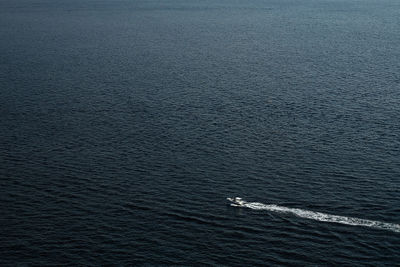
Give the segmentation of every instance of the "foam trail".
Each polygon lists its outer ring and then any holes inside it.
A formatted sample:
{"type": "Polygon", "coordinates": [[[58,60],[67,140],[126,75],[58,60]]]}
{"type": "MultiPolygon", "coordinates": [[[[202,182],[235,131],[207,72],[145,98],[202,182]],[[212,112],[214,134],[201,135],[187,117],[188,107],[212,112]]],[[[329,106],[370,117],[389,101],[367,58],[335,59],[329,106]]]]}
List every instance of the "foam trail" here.
{"type": "Polygon", "coordinates": [[[400,224],[388,223],[383,222],[356,218],[352,217],[340,216],[328,214],[306,210],[275,205],[274,204],[268,205],[260,203],[254,202],[247,202],[241,206],[256,210],[264,210],[276,212],[280,212],[292,214],[303,218],[315,220],[325,222],[337,223],[356,226],[370,227],[374,228],[387,230],[400,233],[400,224]]]}

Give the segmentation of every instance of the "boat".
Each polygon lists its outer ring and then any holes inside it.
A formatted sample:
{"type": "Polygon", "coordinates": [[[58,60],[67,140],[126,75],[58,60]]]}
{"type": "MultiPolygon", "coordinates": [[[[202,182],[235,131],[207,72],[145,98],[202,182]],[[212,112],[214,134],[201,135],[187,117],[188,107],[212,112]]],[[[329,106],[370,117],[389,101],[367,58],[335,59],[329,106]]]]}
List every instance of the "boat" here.
{"type": "Polygon", "coordinates": [[[232,203],[229,205],[239,207],[244,207],[246,203],[246,201],[242,200],[243,199],[239,197],[236,197],[232,198],[228,198],[226,199],[232,203]]]}

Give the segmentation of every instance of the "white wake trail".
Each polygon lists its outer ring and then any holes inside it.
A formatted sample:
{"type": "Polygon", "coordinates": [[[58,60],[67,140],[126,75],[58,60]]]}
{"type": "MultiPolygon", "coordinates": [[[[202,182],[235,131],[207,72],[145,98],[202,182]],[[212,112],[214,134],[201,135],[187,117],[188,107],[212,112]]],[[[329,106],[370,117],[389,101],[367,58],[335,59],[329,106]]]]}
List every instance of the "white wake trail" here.
{"type": "Polygon", "coordinates": [[[356,226],[370,227],[374,228],[387,230],[400,233],[400,224],[388,223],[383,222],[356,218],[352,217],[340,216],[328,214],[295,208],[290,208],[282,206],[274,205],[273,204],[269,205],[264,204],[255,202],[247,202],[241,206],[244,207],[256,210],[264,210],[276,212],[287,213],[295,215],[302,218],[310,219],[325,222],[337,223],[356,226]]]}

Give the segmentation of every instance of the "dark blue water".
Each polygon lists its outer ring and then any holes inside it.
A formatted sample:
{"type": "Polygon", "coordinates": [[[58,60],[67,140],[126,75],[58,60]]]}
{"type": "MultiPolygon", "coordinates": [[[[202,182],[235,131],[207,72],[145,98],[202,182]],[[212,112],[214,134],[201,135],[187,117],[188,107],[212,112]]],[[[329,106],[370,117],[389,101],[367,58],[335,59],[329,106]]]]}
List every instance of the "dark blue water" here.
{"type": "Polygon", "coordinates": [[[223,265],[234,266],[277,265],[394,265],[400,262],[400,3],[396,0],[254,0],[246,1],[224,0],[147,1],[125,0],[0,0],[0,265],[223,265]],[[228,207],[226,197],[239,196],[248,201],[262,203],[243,208],[228,207]]]}

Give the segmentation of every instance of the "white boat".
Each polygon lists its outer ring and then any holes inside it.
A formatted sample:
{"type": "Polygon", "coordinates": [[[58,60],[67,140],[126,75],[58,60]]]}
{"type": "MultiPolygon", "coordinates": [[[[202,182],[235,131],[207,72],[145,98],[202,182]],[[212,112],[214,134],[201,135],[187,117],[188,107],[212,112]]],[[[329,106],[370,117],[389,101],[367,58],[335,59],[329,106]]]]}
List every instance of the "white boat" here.
{"type": "Polygon", "coordinates": [[[236,197],[232,198],[227,198],[228,201],[232,202],[231,205],[232,206],[243,207],[246,203],[246,201],[242,200],[243,199],[239,197],[236,197]]]}

